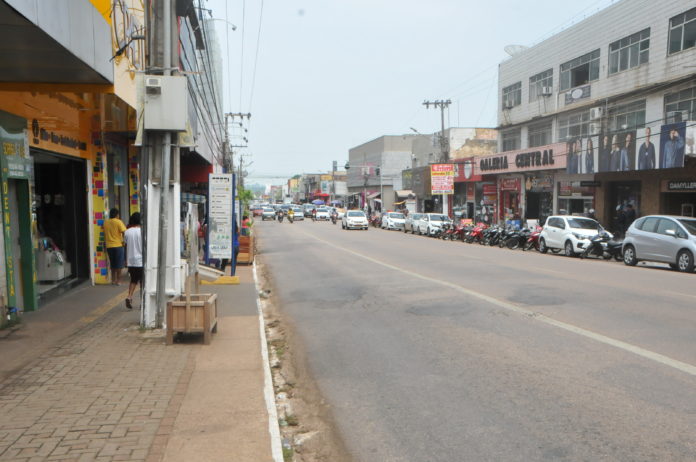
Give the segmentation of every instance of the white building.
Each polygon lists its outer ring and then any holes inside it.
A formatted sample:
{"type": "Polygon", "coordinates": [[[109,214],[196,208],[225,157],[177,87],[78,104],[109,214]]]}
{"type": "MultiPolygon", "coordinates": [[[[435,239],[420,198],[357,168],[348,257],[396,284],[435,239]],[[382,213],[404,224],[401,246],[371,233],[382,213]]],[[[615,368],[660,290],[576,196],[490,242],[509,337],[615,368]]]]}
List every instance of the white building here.
{"type": "Polygon", "coordinates": [[[554,212],[583,213],[589,208],[597,208],[597,215],[609,223],[616,205],[632,203],[640,214],[689,212],[688,204],[696,203],[696,191],[669,187],[669,181],[694,177],[694,165],[688,153],[694,153],[693,126],[688,121],[696,119],[696,0],[622,0],[544,41],[527,49],[513,51],[513,56],[500,64],[498,119],[500,133],[498,162],[481,164],[487,174],[498,174],[498,213],[502,218],[510,209],[524,215],[528,205],[543,215],[544,204],[527,204],[525,191],[532,185],[542,184],[542,200],[546,205],[551,195],[554,212]],[[686,143],[686,153],[674,163],[664,146],[673,127],[686,143]],[[555,164],[534,161],[555,152],[555,164]],[[648,156],[650,149],[640,147],[649,139],[654,145],[654,155],[648,156]],[[508,180],[509,190],[500,190],[500,180],[508,180]]]}

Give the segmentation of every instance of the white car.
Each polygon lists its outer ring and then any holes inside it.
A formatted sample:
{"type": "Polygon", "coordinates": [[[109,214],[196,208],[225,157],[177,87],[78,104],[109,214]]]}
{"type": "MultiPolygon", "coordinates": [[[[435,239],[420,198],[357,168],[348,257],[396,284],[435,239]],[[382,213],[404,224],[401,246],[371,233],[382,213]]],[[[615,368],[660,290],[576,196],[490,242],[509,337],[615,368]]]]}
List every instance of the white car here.
{"type": "Polygon", "coordinates": [[[292,207],[294,214],[293,220],[296,221],[300,221],[304,220],[304,216],[302,207],[297,206],[293,206],[295,207],[292,207]]]}
{"type": "Polygon", "coordinates": [[[363,211],[357,210],[348,210],[344,215],[342,219],[342,229],[361,229],[368,230],[368,220],[366,215],[363,211]]]}
{"type": "Polygon", "coordinates": [[[392,229],[397,230],[403,229],[405,220],[405,218],[403,214],[399,212],[389,212],[384,215],[382,219],[381,226],[384,229],[392,229]]]}
{"type": "Polygon", "coordinates": [[[450,223],[451,221],[446,215],[435,213],[427,213],[422,215],[418,221],[414,223],[414,228],[418,234],[432,236],[441,228],[444,223],[450,223]]]}
{"type": "Polygon", "coordinates": [[[540,234],[539,241],[539,248],[540,252],[545,253],[550,249],[563,249],[565,255],[571,257],[584,250],[589,243],[591,238],[600,232],[604,231],[600,224],[595,220],[590,218],[574,216],[549,216],[546,221],[540,234]]]}
{"type": "Polygon", "coordinates": [[[316,220],[330,220],[330,212],[328,208],[324,207],[320,207],[316,209],[316,214],[315,216],[316,220]]]}
{"type": "Polygon", "coordinates": [[[276,216],[276,211],[271,207],[264,207],[262,210],[262,221],[269,220],[275,220],[276,216]]]}

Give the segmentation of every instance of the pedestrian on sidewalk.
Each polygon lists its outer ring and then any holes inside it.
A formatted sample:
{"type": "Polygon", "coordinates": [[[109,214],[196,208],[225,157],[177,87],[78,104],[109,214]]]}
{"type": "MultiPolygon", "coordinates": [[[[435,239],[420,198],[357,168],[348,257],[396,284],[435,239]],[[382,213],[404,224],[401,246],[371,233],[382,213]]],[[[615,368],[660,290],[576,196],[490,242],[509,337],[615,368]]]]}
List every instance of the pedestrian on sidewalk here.
{"type": "Polygon", "coordinates": [[[109,219],[105,221],[103,226],[106,246],[111,270],[111,283],[114,285],[119,285],[121,271],[124,266],[124,261],[125,257],[123,244],[123,240],[126,227],[119,217],[119,210],[116,208],[112,208],[109,213],[109,219]]]}
{"type": "Polygon", "coordinates": [[[124,236],[126,245],[126,262],[130,278],[130,282],[128,291],[128,295],[125,302],[128,309],[132,309],[132,296],[138,284],[142,293],[143,266],[142,247],[141,216],[139,212],[134,212],[129,219],[129,224],[124,236]]]}

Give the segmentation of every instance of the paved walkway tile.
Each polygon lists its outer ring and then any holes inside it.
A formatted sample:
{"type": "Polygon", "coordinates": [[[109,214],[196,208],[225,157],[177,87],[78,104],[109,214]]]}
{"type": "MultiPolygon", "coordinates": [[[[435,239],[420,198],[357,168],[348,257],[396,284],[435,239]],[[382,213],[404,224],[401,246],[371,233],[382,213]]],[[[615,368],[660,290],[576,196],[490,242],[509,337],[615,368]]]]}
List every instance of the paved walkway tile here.
{"type": "Polygon", "coordinates": [[[142,461],[160,460],[193,370],[193,359],[199,347],[195,345],[178,345],[167,347],[161,338],[145,338],[138,330],[138,310],[126,311],[118,307],[69,337],[0,383],[0,461],[32,462],[40,460],[55,461],[142,461]]]}

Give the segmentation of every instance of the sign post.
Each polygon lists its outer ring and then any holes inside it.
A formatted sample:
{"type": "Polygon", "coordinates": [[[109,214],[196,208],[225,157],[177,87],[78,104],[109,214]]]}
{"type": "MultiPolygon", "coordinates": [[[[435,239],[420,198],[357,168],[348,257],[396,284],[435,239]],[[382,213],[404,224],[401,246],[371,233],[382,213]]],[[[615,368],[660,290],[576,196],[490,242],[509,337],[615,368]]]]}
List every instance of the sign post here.
{"type": "Polygon", "coordinates": [[[232,259],[233,220],[230,208],[233,198],[233,189],[234,183],[232,174],[211,174],[209,176],[209,205],[208,242],[209,258],[224,259],[232,259]]]}

